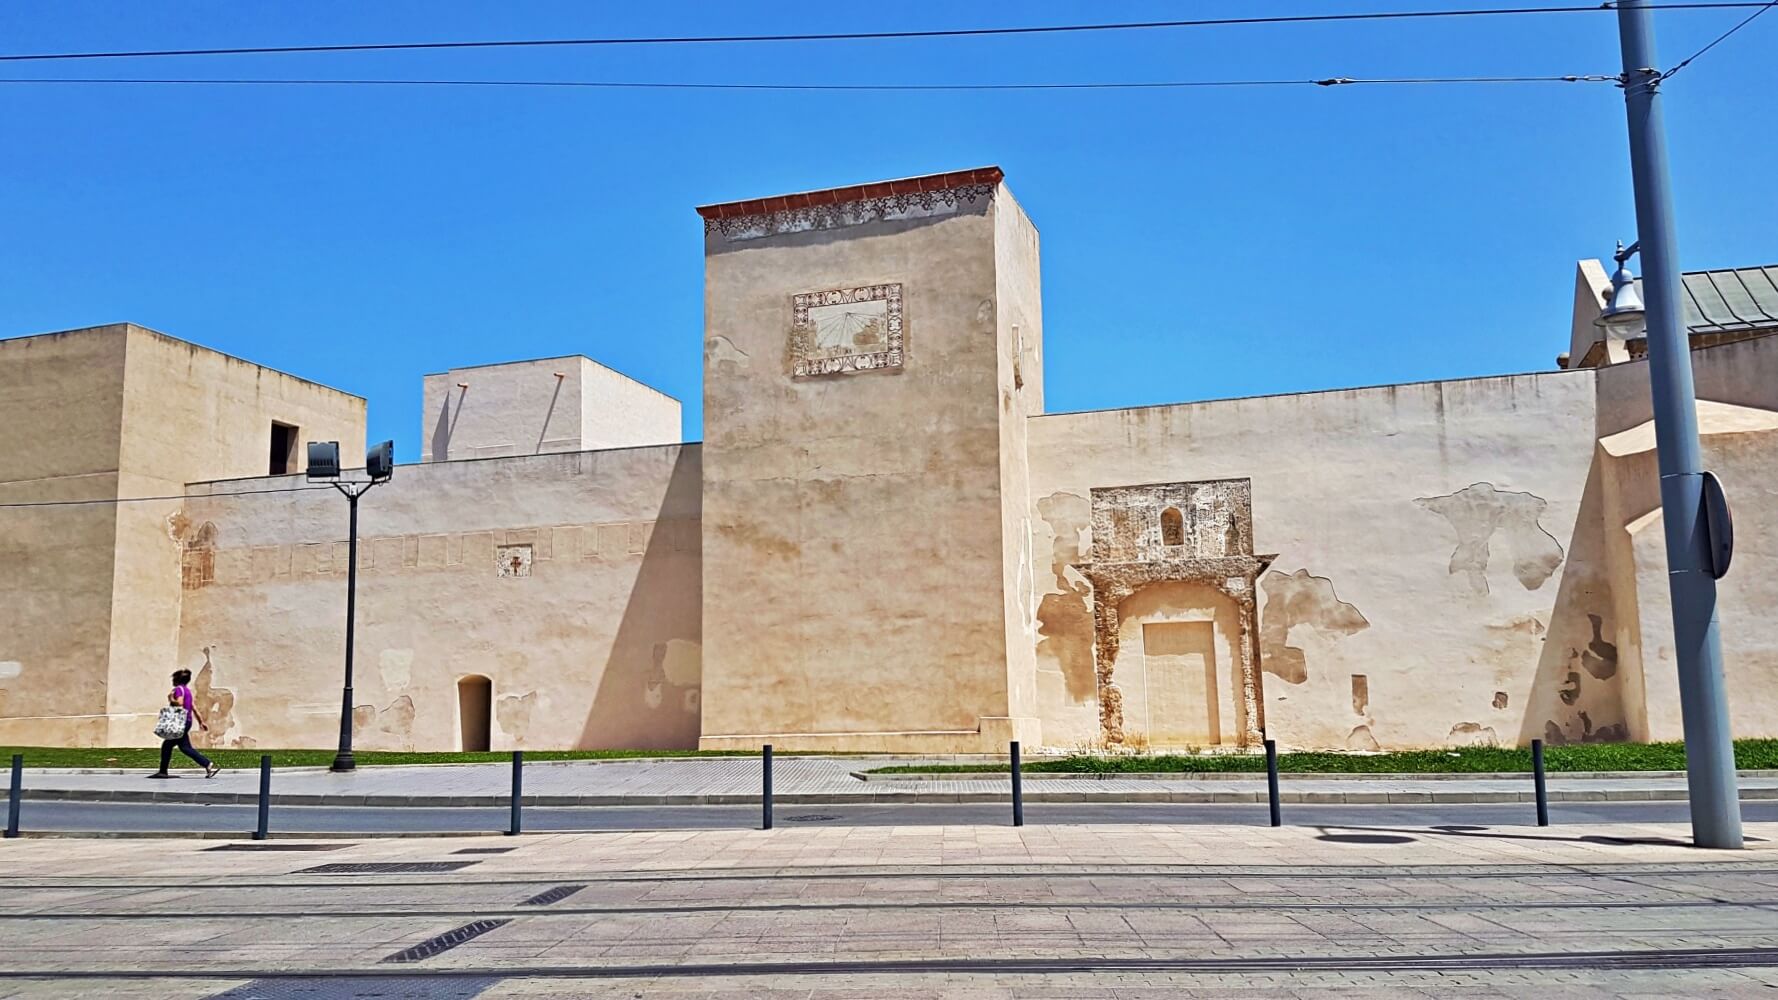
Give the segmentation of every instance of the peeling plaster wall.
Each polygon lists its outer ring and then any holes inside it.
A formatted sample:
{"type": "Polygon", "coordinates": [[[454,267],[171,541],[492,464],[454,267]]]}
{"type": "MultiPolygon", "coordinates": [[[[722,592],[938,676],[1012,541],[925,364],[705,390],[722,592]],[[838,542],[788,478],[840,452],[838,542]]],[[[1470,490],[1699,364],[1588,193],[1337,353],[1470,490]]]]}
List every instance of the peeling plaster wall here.
{"type": "MultiPolygon", "coordinates": [[[[370,490],[361,503],[355,682],[355,741],[361,749],[455,750],[460,744],[458,680],[476,674],[492,680],[491,747],[506,748],[695,747],[700,709],[700,465],[697,445],[670,446],[401,466],[390,483],[370,490]],[[528,549],[528,574],[502,574],[501,547],[528,549]]],[[[206,688],[232,696],[227,727],[211,724],[227,746],[329,746],[337,736],[347,548],[345,502],[331,491],[292,494],[274,504],[238,494],[268,486],[261,480],[195,485],[183,512],[192,525],[214,525],[213,581],[185,592],[178,663],[194,669],[201,699],[206,688]]]]}
{"type": "Polygon", "coordinates": [[[1009,453],[1018,436],[1008,343],[1013,325],[1038,333],[1035,237],[1004,188],[970,192],[876,211],[835,210],[828,226],[781,232],[758,216],[707,228],[705,264],[705,672],[703,746],[844,749],[1001,750],[1010,737],[1036,742],[1035,716],[1016,717],[1030,685],[1009,676],[1030,653],[1008,654],[1009,634],[1029,648],[1018,589],[1025,510],[1020,457],[1009,453]],[[905,350],[888,366],[826,374],[794,374],[807,337],[795,325],[796,296],[898,285],[905,350]]]}
{"type": "Polygon", "coordinates": [[[1270,734],[1288,745],[1335,748],[1408,747],[1494,739],[1508,744],[1543,735],[1546,722],[1579,732],[1583,710],[1595,728],[1624,723],[1617,685],[1593,681],[1568,704],[1557,693],[1570,648],[1586,649],[1596,615],[1609,634],[1613,615],[1604,569],[1597,496],[1588,497],[1594,391],[1591,372],[1563,372],[1036,417],[1030,420],[1033,549],[1051,557],[1050,572],[1040,574],[1037,657],[1046,744],[1090,742],[1099,737],[1089,691],[1068,679],[1080,672],[1082,640],[1091,641],[1091,595],[1065,566],[1091,533],[1084,501],[1092,488],[1136,483],[1251,478],[1254,551],[1279,554],[1259,583],[1264,714],[1270,734]],[[1363,677],[1363,699],[1354,699],[1355,675],[1363,677]]]}

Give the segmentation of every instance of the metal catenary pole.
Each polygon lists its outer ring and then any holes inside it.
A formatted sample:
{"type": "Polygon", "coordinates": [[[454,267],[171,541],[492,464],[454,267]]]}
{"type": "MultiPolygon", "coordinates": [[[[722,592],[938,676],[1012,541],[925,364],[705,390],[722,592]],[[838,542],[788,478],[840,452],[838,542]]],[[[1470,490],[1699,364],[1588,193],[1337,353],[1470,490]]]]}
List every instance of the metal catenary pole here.
{"type": "Polygon", "coordinates": [[[1699,847],[1742,848],[1743,842],[1732,742],[1725,695],[1714,576],[1710,570],[1707,529],[1702,510],[1703,474],[1689,342],[1681,317],[1681,283],[1659,90],[1662,75],[1657,65],[1648,0],[1620,0],[1618,14],[1629,140],[1646,309],[1647,345],[1684,736],[1693,837],[1699,847]]]}

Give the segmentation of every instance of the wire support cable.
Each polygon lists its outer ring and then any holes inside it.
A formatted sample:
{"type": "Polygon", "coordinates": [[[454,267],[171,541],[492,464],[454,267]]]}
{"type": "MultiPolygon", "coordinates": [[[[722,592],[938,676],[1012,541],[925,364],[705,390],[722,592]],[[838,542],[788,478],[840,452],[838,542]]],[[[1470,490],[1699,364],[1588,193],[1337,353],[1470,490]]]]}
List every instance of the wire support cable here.
{"type": "Polygon", "coordinates": [[[286,78],[97,78],[44,77],[0,79],[0,84],[286,86],[386,86],[667,90],[846,92],[956,92],[1179,89],[1377,85],[1498,84],[1617,82],[1617,75],[1583,75],[1476,77],[1350,78],[1174,81],[1126,81],[1055,83],[913,84],[832,84],[535,80],[286,78]]]}
{"type": "Polygon", "coordinates": [[[257,490],[249,490],[221,493],[134,497],[100,498],[81,500],[67,500],[0,503],[0,509],[10,509],[110,505],[130,503],[204,500],[268,494],[276,494],[331,489],[330,485],[289,487],[257,490]]]}
{"type": "MultiPolygon", "coordinates": [[[[983,37],[1217,27],[1445,19],[1471,17],[1598,13],[1615,8],[1608,2],[1579,5],[1258,16],[1155,21],[890,31],[738,35],[615,37],[374,43],[7,54],[0,56],[2,62],[353,52],[601,46],[643,46],[681,44],[731,44],[983,37]]],[[[1756,0],[1716,0],[1712,2],[1677,2],[1648,4],[1650,10],[1693,11],[1771,6],[1756,0]]]]}
{"type": "Polygon", "coordinates": [[[1747,26],[1755,20],[1778,5],[1778,0],[1771,0],[1759,7],[1756,11],[1697,51],[1679,62],[1659,77],[1663,81],[1671,77],[1700,57],[1747,26]]]}

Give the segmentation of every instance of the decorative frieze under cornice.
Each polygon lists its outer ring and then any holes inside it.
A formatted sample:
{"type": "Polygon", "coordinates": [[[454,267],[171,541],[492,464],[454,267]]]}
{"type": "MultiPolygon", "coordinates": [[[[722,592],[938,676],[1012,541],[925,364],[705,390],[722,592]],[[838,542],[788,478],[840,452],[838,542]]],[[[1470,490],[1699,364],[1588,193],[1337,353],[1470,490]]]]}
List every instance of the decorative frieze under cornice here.
{"type": "Polygon", "coordinates": [[[703,206],[698,208],[708,234],[718,234],[732,242],[789,233],[833,229],[879,221],[926,217],[956,212],[961,206],[990,198],[1004,175],[998,166],[796,194],[703,206]]]}

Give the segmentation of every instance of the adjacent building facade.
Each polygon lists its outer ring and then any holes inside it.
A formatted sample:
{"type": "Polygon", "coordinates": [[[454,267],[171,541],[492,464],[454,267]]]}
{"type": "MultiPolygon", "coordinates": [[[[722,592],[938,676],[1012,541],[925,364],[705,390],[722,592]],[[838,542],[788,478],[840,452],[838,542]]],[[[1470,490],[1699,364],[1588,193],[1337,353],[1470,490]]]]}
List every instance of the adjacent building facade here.
{"type": "MultiPolygon", "coordinates": [[[[355,724],[359,748],[675,747],[1000,752],[1010,738],[1049,748],[1246,747],[1269,735],[1290,746],[1358,748],[1677,738],[1679,725],[1647,381],[1638,341],[1609,339],[1594,326],[1609,281],[1596,261],[1579,264],[1569,349],[1553,372],[1079,413],[1045,413],[1038,235],[993,167],[705,208],[704,442],[680,443],[678,403],[580,356],[459,369],[425,378],[421,464],[402,467],[361,506],[355,724]]],[[[364,442],[364,401],[130,325],[0,341],[0,545],[0,743],[145,744],[169,670],[190,667],[217,746],[328,746],[337,732],[345,578],[345,504],[303,478],[301,441],[336,440],[352,455],[364,442]]],[[[1738,554],[1721,591],[1731,710],[1737,735],[1774,735],[1778,692],[1778,568],[1778,267],[1686,275],[1705,453],[1736,505],[1738,554]]]]}

